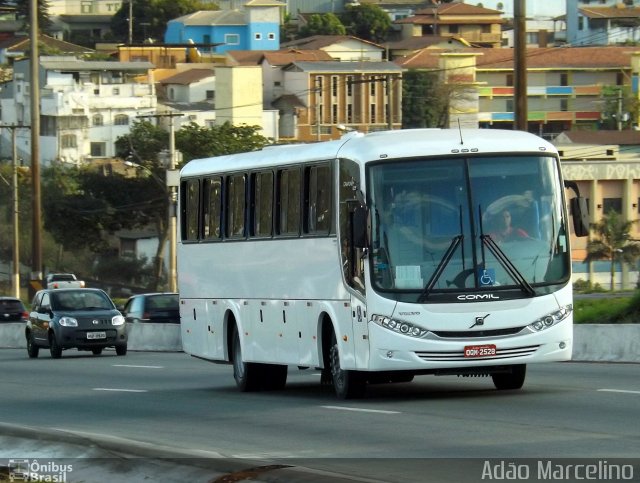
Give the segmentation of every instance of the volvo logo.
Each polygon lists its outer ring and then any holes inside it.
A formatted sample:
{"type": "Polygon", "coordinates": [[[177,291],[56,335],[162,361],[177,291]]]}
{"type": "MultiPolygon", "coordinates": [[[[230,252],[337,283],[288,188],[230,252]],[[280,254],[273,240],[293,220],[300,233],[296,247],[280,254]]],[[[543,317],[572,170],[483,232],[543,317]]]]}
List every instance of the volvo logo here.
{"type": "Polygon", "coordinates": [[[473,325],[468,328],[470,329],[476,326],[480,326],[484,325],[484,320],[491,314],[486,314],[485,316],[481,317],[475,317],[475,321],[473,325]]]}
{"type": "Polygon", "coordinates": [[[457,298],[458,300],[465,301],[470,300],[468,301],[479,300],[495,300],[500,299],[500,297],[494,294],[469,294],[465,295],[458,295],[457,298]]]}
{"type": "Polygon", "coordinates": [[[92,320],[93,325],[98,325],[100,323],[99,320],[94,319],[93,322],[92,320]]]}

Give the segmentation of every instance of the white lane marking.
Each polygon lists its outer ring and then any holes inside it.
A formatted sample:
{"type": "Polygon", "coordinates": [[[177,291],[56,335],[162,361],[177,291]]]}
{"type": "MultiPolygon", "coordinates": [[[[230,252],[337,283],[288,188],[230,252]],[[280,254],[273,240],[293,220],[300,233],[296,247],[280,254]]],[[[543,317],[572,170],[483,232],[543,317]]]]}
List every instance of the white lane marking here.
{"type": "Polygon", "coordinates": [[[164,366],[159,366],[139,365],[119,364],[114,364],[111,366],[116,367],[121,367],[140,368],[160,369],[164,368],[164,366]]]}
{"type": "Polygon", "coordinates": [[[127,392],[140,393],[149,392],[146,390],[129,389],[113,388],[93,388],[94,391],[102,391],[123,392],[127,392]]]}
{"type": "Polygon", "coordinates": [[[400,411],[380,410],[360,408],[356,408],[337,406],[320,406],[327,409],[332,409],[349,411],[362,412],[376,413],[387,414],[400,414],[400,411]]]}
{"type": "Polygon", "coordinates": [[[598,392],[608,392],[619,393],[636,394],[640,394],[640,391],[625,390],[609,389],[598,389],[598,392]]]}

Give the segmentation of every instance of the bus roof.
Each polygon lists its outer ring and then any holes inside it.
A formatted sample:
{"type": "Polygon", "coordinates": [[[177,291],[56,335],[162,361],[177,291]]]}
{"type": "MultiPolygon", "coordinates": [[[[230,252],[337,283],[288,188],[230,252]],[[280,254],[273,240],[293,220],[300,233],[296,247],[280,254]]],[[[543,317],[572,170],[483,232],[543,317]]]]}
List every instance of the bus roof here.
{"type": "Polygon", "coordinates": [[[347,134],[338,140],[315,143],[270,146],[258,151],[192,160],[181,169],[182,177],[196,176],[208,173],[246,170],[274,165],[280,166],[295,163],[329,160],[341,157],[367,162],[382,159],[406,158],[420,156],[437,156],[468,153],[481,154],[524,152],[536,153],[541,152],[557,153],[554,146],[540,137],[526,132],[518,131],[486,129],[409,129],[405,130],[383,131],[365,134],[352,132],[347,134]]]}

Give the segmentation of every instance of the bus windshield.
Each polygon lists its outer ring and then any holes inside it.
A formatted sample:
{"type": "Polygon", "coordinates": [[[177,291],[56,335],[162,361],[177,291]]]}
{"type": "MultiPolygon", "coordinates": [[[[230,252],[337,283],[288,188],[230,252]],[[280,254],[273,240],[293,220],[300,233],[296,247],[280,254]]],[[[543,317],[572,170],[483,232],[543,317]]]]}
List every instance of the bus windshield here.
{"type": "Polygon", "coordinates": [[[371,211],[371,263],[373,288],[391,298],[406,301],[426,301],[439,295],[473,291],[513,291],[513,297],[527,297],[548,292],[554,284],[566,283],[571,271],[558,162],[553,156],[508,156],[398,160],[377,163],[368,168],[368,205],[371,211]]]}

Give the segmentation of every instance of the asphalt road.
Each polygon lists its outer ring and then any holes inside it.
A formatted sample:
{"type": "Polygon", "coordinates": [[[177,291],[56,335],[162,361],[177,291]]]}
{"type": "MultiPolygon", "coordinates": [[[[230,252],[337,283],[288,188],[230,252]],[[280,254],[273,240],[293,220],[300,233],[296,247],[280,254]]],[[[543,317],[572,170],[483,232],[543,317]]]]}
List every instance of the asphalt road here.
{"type": "MultiPolygon", "coordinates": [[[[23,437],[42,427],[50,439],[63,433],[65,441],[94,449],[121,447],[121,453],[143,448],[139,454],[164,456],[174,450],[176,454],[244,461],[253,465],[283,464],[352,476],[371,481],[479,481],[484,460],[513,461],[528,459],[588,458],[611,461],[621,457],[635,465],[634,481],[640,474],[640,376],[640,364],[560,363],[530,366],[523,390],[496,392],[490,378],[418,377],[412,383],[370,386],[364,400],[337,401],[330,387],[320,386],[318,372],[291,368],[286,390],[276,392],[240,393],[235,387],[230,366],[210,364],[179,353],[130,352],[123,358],[108,350],[98,357],[75,351],[65,351],[61,360],[52,360],[44,350],[38,359],[28,360],[26,350],[4,349],[0,351],[0,414],[1,458],[49,456],[55,445],[33,443],[25,446],[23,437]],[[27,428],[25,433],[6,431],[10,428],[27,428]],[[479,477],[465,480],[457,472],[479,477]],[[426,471],[438,478],[424,480],[426,471]]],[[[292,481],[296,479],[269,479],[263,474],[263,481],[292,481]]],[[[308,481],[321,481],[316,472],[308,481]]]]}

